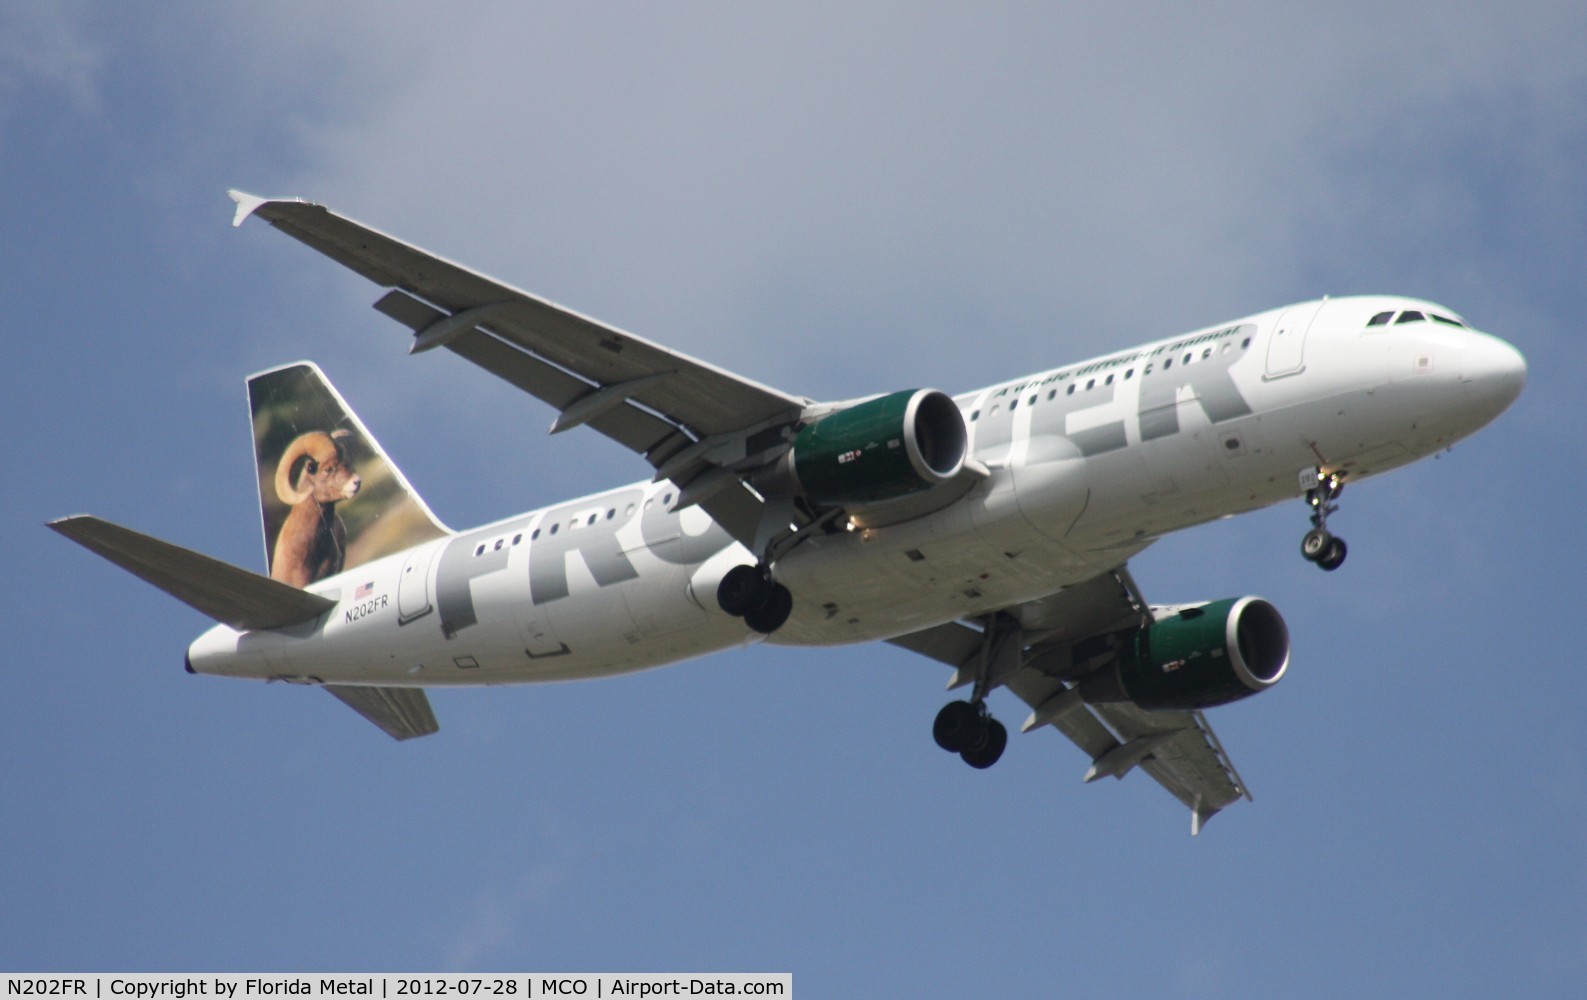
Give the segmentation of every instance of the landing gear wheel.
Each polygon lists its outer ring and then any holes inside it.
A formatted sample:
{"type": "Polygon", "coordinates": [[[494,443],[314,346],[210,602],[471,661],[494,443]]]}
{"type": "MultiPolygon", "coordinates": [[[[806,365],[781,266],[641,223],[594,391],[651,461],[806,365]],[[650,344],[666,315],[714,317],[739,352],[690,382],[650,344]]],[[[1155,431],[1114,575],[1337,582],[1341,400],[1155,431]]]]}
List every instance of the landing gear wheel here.
{"type": "Polygon", "coordinates": [[[933,727],[933,737],[938,746],[951,753],[957,753],[971,768],[984,769],[996,763],[1006,748],[1008,737],[1006,728],[987,713],[984,703],[965,701],[955,701],[944,706],[935,719],[933,727]]]}
{"type": "Polygon", "coordinates": [[[967,701],[955,701],[946,705],[939,712],[933,724],[933,737],[939,747],[950,753],[959,753],[965,742],[966,735],[972,731],[979,721],[979,714],[973,704],[967,701]]]}
{"type": "Polygon", "coordinates": [[[719,605],[724,612],[734,617],[742,617],[757,603],[757,599],[762,596],[764,577],[758,567],[747,565],[738,565],[728,571],[719,584],[717,598],[719,605]]]}
{"type": "Polygon", "coordinates": [[[1002,755],[1008,742],[1008,730],[990,715],[986,702],[988,695],[1022,665],[1027,645],[1024,628],[1017,618],[1004,612],[997,612],[980,619],[983,627],[979,648],[964,661],[961,670],[973,666],[973,685],[969,700],[950,703],[939,711],[933,726],[933,736],[939,747],[949,752],[957,753],[968,766],[978,769],[990,768],[1002,755]]]}
{"type": "Polygon", "coordinates": [[[791,592],[783,585],[767,580],[761,598],[744,613],[745,624],[753,630],[762,634],[771,634],[783,625],[790,616],[793,604],[791,592]]]}
{"type": "Polygon", "coordinates": [[[718,605],[726,613],[735,617],[742,617],[749,628],[762,634],[770,634],[785,624],[791,613],[793,602],[790,590],[771,579],[769,571],[764,565],[740,565],[732,568],[724,575],[718,587],[717,596],[718,605]]]}
{"type": "Polygon", "coordinates": [[[1318,562],[1326,556],[1335,542],[1335,538],[1324,528],[1315,528],[1304,535],[1301,545],[1301,552],[1304,558],[1313,562],[1318,562]]]}
{"type": "Polygon", "coordinates": [[[960,755],[966,764],[977,769],[987,769],[998,761],[1007,745],[1008,735],[1006,728],[998,721],[990,717],[982,718],[973,739],[961,748],[960,755]]]}
{"type": "Polygon", "coordinates": [[[1344,563],[1348,551],[1345,542],[1338,538],[1332,538],[1326,552],[1316,560],[1318,566],[1325,571],[1334,571],[1344,563]]]}

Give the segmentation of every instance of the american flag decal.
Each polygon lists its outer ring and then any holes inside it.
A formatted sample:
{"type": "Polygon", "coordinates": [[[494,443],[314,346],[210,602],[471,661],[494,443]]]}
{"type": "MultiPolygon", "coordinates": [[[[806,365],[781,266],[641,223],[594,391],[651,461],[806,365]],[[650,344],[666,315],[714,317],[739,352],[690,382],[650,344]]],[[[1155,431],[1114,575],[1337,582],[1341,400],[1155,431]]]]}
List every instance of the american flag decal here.
{"type": "Polygon", "coordinates": [[[369,596],[373,589],[374,585],[373,580],[359,586],[355,591],[353,595],[353,600],[358,600],[369,596]]]}

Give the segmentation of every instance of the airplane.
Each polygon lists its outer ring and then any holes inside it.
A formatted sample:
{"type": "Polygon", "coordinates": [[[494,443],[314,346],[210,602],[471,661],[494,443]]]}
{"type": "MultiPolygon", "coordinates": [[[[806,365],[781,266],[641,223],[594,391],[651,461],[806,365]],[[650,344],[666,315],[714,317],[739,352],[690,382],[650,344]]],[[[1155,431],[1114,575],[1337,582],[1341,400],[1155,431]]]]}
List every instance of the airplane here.
{"type": "Polygon", "coordinates": [[[255,216],[388,290],[374,308],[412,331],[411,354],[445,348],[552,406],[554,434],[585,425],[639,454],[653,471],[649,479],[458,532],[439,521],[316,365],[302,361],[248,378],[267,565],[262,575],[85,514],[48,525],[219,622],[187,648],[187,672],[320,686],[399,741],[438,731],[424,688],[595,678],[655,667],[757,641],[809,647],[884,641],[952,667],[950,688],[967,690],[933,719],[933,741],[976,769],[995,764],[1009,741],[987,698],[1003,688],[1030,706],[1021,733],[1053,726],[1090,758],[1085,782],[1142,770],[1191,810],[1192,830],[1248,792],[1203,711],[1269,689],[1287,673],[1291,642],[1280,611],[1255,595],[1159,606],[1147,602],[1126,564],[1165,534],[1302,497],[1308,516],[1300,554],[1325,572],[1339,569],[1348,547],[1329,525],[1345,485],[1437,453],[1496,419],[1522,392],[1527,366],[1517,349],[1434,302],[1385,294],[1326,298],[1279,308],[954,395],[922,387],[827,403],[764,386],[476,273],[310,202],[233,193],[235,227],[255,216]]]}

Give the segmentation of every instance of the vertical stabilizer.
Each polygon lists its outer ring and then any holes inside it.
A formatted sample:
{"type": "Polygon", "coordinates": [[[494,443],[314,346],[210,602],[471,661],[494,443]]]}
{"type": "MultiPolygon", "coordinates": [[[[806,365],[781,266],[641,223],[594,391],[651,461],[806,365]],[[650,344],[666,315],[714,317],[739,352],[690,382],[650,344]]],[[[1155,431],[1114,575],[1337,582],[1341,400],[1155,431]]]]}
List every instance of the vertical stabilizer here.
{"type": "Polygon", "coordinates": [[[271,578],[299,587],[448,533],[315,364],[301,362],[250,376],[248,385],[267,565],[271,578]]]}

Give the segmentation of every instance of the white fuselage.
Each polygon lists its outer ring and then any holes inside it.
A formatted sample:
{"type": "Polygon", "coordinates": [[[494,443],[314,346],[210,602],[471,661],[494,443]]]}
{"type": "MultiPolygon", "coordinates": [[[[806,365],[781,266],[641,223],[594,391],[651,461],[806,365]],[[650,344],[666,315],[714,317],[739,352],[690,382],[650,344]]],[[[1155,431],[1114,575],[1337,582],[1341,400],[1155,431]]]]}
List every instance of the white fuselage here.
{"type": "MultiPolygon", "coordinates": [[[[773,572],[795,597],[793,614],[770,641],[798,645],[832,645],[885,638],[1033,600],[1115,568],[1164,533],[1297,497],[1298,472],[1321,468],[1361,479],[1441,450],[1494,419],[1519,393],[1526,370],[1518,352],[1502,341],[1458,324],[1456,315],[1429,302],[1389,297],[1357,297],[1291,306],[957,396],[971,434],[971,457],[989,473],[958,500],[924,516],[875,509],[856,514],[850,530],[814,534],[776,561],[773,572]],[[1429,318],[1368,326],[1372,316],[1410,310],[1429,318]]],[[[668,663],[744,643],[753,633],[717,608],[714,585],[727,568],[756,559],[696,506],[674,513],[677,486],[644,482],[536,511],[431,542],[310,586],[340,603],[326,616],[301,628],[240,633],[220,625],[193,643],[188,660],[195,672],[316,683],[432,686],[561,680],[615,674],[668,663]]]]}

